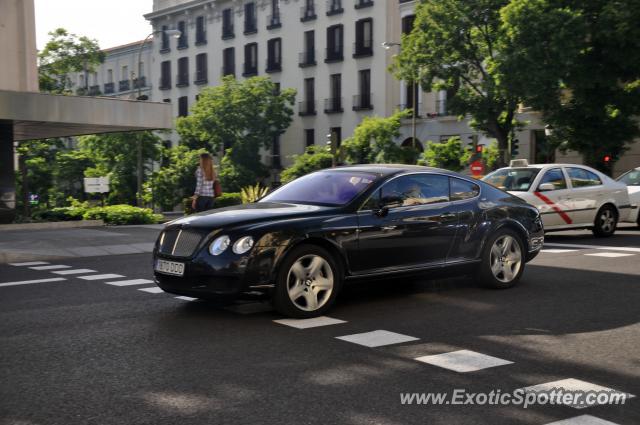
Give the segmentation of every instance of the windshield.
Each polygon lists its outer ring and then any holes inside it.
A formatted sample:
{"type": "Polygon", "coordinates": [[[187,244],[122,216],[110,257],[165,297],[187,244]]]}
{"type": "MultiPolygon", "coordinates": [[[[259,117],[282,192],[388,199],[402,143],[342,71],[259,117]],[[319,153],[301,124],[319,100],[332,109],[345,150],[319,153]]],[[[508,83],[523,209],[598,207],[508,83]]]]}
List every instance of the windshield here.
{"type": "Polygon", "coordinates": [[[505,169],[501,169],[487,175],[482,180],[502,190],[509,191],[528,191],[536,177],[541,170],[537,168],[509,168],[505,169]]]}
{"type": "Polygon", "coordinates": [[[637,170],[632,170],[624,174],[617,179],[619,181],[628,185],[629,186],[640,186],[640,169],[635,169],[637,170]]]}
{"type": "Polygon", "coordinates": [[[287,184],[260,200],[260,202],[282,202],[338,206],[347,204],[373,184],[376,179],[375,174],[345,171],[320,171],[299,178],[287,184]]]}

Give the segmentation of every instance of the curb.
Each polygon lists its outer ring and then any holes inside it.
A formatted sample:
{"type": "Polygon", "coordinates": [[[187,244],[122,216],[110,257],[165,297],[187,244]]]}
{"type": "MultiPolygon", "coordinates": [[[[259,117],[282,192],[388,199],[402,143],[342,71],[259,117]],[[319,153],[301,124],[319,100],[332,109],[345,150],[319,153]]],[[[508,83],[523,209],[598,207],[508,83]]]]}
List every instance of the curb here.
{"type": "Polygon", "coordinates": [[[40,223],[24,223],[0,225],[0,231],[31,230],[50,230],[74,228],[95,227],[105,226],[103,220],[81,220],[77,221],[44,222],[40,223]]]}

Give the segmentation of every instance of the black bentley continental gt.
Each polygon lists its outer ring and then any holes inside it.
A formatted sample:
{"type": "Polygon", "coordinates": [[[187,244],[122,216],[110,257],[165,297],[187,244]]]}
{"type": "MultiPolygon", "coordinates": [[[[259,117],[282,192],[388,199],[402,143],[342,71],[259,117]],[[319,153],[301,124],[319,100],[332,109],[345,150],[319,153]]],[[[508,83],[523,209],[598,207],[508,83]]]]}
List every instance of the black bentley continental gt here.
{"type": "Polygon", "coordinates": [[[217,209],[183,218],[169,223],[159,236],[154,251],[154,267],[156,282],[165,292],[205,299],[230,299],[258,291],[270,296],[276,309],[289,317],[306,318],[321,315],[332,306],[343,284],[351,280],[398,276],[420,273],[444,275],[470,273],[486,286],[494,288],[510,288],[520,279],[526,263],[537,255],[543,244],[543,226],[537,209],[518,198],[484,183],[441,169],[402,165],[361,165],[322,170],[299,178],[277,189],[256,203],[217,209]]]}

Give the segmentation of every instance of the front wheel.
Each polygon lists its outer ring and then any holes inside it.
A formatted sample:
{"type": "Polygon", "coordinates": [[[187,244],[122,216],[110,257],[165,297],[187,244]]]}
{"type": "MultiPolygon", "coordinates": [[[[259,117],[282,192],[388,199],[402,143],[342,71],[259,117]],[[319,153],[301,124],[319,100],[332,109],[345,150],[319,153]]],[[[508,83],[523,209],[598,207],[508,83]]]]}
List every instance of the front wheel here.
{"type": "Polygon", "coordinates": [[[612,236],[615,232],[617,225],[617,215],[615,209],[609,205],[604,205],[598,212],[595,219],[594,223],[593,232],[596,237],[607,237],[612,236]]]}
{"type": "Polygon", "coordinates": [[[514,232],[508,229],[500,229],[488,240],[483,252],[478,278],[479,282],[484,286],[499,289],[508,288],[514,286],[520,278],[524,270],[525,264],[525,259],[524,254],[525,250],[524,245],[520,237],[514,232]]]}
{"type": "Polygon", "coordinates": [[[323,248],[315,245],[302,245],[293,249],[283,261],[278,273],[273,300],[274,307],[280,313],[290,317],[299,318],[308,318],[320,316],[331,307],[336,298],[342,283],[342,274],[338,264],[332,255],[323,248]]]}

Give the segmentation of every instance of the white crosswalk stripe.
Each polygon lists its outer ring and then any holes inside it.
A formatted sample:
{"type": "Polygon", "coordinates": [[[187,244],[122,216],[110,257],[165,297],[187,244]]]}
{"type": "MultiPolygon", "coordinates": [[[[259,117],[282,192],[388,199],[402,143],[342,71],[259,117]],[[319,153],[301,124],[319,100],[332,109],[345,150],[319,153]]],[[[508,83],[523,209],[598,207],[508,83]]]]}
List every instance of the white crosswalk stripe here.
{"type": "Polygon", "coordinates": [[[383,330],[377,330],[375,331],[337,337],[335,338],[345,341],[350,342],[368,347],[376,347],[401,343],[420,340],[419,338],[383,330]]]}
{"type": "Polygon", "coordinates": [[[424,356],[416,358],[415,360],[425,363],[462,373],[467,372],[471,372],[493,367],[512,364],[513,362],[475,352],[468,350],[460,350],[441,354],[424,356]]]}
{"type": "Polygon", "coordinates": [[[115,281],[105,282],[106,284],[120,287],[145,284],[151,284],[155,283],[151,280],[147,279],[131,279],[129,280],[125,280],[115,281]]]}
{"type": "Polygon", "coordinates": [[[618,424],[598,418],[594,416],[588,415],[579,416],[546,424],[547,425],[618,425],[618,424]]]}
{"type": "Polygon", "coordinates": [[[636,254],[623,253],[609,252],[603,252],[601,253],[589,253],[584,255],[587,256],[600,257],[609,258],[615,258],[633,256],[636,254]]]}
{"type": "Polygon", "coordinates": [[[147,288],[141,288],[137,290],[141,291],[154,294],[164,292],[161,288],[157,287],[151,287],[147,288]]]}
{"type": "Polygon", "coordinates": [[[591,245],[575,244],[553,243],[545,243],[544,246],[547,247],[572,248],[591,249],[595,249],[611,251],[618,251],[633,252],[640,253],[640,248],[636,247],[627,247],[607,246],[591,245]]]}
{"type": "Polygon", "coordinates": [[[121,278],[126,277],[118,274],[117,274],[98,274],[100,275],[95,275],[81,276],[77,277],[80,279],[93,281],[94,280],[101,280],[112,279],[121,278]]]}
{"type": "Polygon", "coordinates": [[[70,270],[65,270],[53,271],[52,273],[60,275],[68,275],[79,274],[92,273],[96,273],[96,270],[88,269],[72,269],[70,270]]]}
{"type": "Polygon", "coordinates": [[[565,253],[576,252],[579,250],[573,249],[542,249],[541,252],[544,253],[565,253]]]}
{"type": "Polygon", "coordinates": [[[43,271],[50,270],[67,269],[71,268],[71,266],[65,265],[45,265],[47,266],[42,266],[28,267],[33,270],[43,271]]]}
{"type": "Polygon", "coordinates": [[[196,298],[185,296],[176,296],[175,299],[178,299],[186,301],[195,301],[198,299],[196,298]]]}
{"type": "Polygon", "coordinates": [[[39,283],[54,282],[67,280],[65,278],[57,277],[59,278],[54,278],[42,279],[32,280],[20,281],[10,282],[0,283],[0,287],[23,285],[39,283]]]}
{"type": "Polygon", "coordinates": [[[44,265],[49,264],[48,262],[40,261],[34,261],[30,262],[14,263],[9,263],[9,265],[14,266],[31,266],[44,265]]]}
{"type": "Polygon", "coordinates": [[[275,323],[281,324],[287,326],[293,327],[299,329],[303,329],[346,323],[346,321],[329,317],[323,316],[307,319],[282,319],[274,320],[275,323]]]}
{"type": "MultiPolygon", "coordinates": [[[[545,392],[550,392],[555,389],[556,390],[562,389],[566,392],[606,392],[622,396],[626,399],[634,397],[634,395],[622,392],[602,386],[577,379],[571,378],[535,385],[520,389],[526,393],[545,392]]],[[[588,401],[586,398],[578,399],[576,404],[572,404],[564,403],[563,399],[559,400],[564,404],[577,409],[581,409],[603,403],[596,398],[588,401]]],[[[575,402],[577,400],[571,400],[575,402]]]]}

